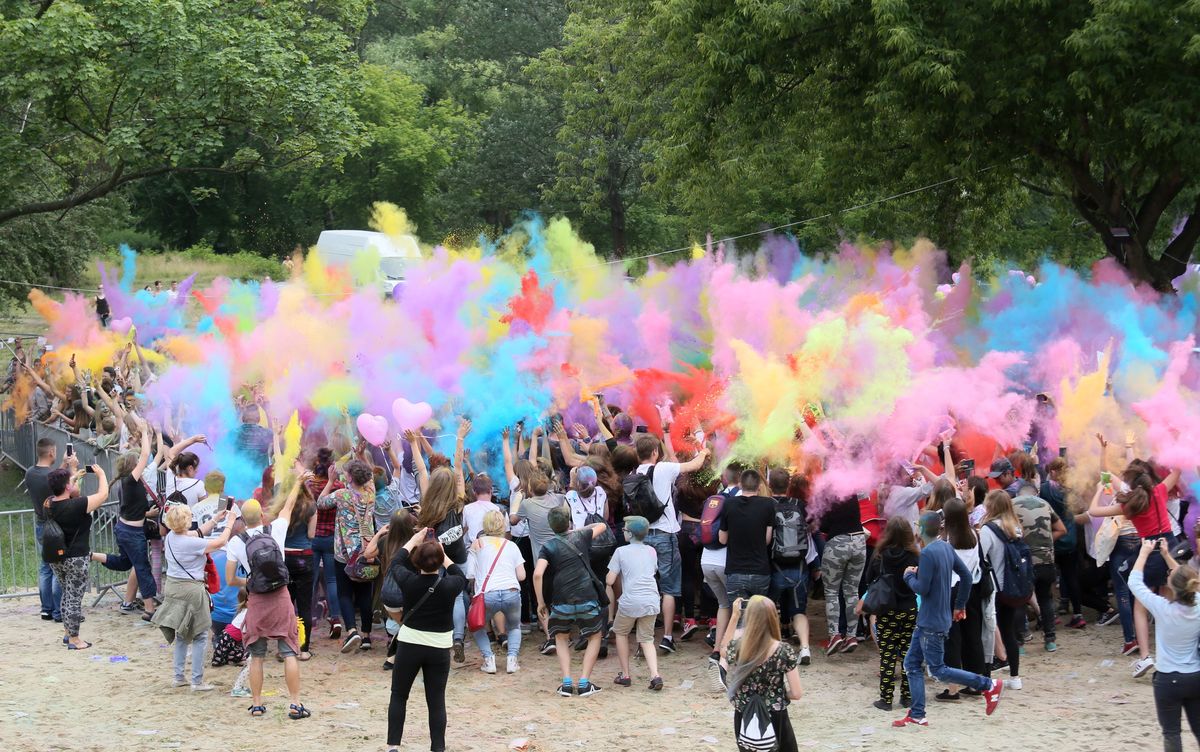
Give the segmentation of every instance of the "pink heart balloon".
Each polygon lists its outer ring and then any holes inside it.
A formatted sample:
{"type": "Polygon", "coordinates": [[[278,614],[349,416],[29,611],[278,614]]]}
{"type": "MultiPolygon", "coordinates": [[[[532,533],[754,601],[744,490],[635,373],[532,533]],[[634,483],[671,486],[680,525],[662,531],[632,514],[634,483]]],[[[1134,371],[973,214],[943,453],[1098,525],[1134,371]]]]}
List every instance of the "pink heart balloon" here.
{"type": "Polygon", "coordinates": [[[397,398],[393,403],[392,408],[393,416],[401,431],[417,430],[427,422],[433,415],[432,407],[426,402],[412,403],[403,398],[397,398]]]}
{"type": "Polygon", "coordinates": [[[133,324],[131,318],[126,317],[111,320],[109,324],[110,328],[115,331],[122,334],[127,334],[130,330],[133,324]]]}
{"type": "Polygon", "coordinates": [[[388,432],[388,422],[385,417],[372,415],[368,413],[361,413],[356,420],[356,425],[361,436],[372,445],[378,446],[386,440],[388,432]]]}

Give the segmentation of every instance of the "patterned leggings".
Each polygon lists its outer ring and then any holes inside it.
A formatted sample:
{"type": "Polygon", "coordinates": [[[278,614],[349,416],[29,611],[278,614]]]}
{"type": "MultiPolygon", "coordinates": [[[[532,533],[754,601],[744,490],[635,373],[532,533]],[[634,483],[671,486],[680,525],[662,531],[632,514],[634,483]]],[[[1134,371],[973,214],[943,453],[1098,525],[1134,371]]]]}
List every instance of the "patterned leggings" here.
{"type": "Polygon", "coordinates": [[[88,586],[88,570],[89,556],[67,558],[50,565],[62,588],[61,612],[68,636],[77,637],[82,619],[82,600],[88,586]]]}
{"type": "MultiPolygon", "coordinates": [[[[889,704],[893,702],[895,678],[897,672],[896,663],[902,662],[907,651],[914,631],[917,609],[913,608],[908,610],[896,611],[878,616],[877,621],[878,640],[880,652],[880,674],[879,683],[881,700],[889,704]]],[[[907,676],[901,667],[899,672],[901,677],[901,701],[906,702],[911,699],[907,676]]]]}

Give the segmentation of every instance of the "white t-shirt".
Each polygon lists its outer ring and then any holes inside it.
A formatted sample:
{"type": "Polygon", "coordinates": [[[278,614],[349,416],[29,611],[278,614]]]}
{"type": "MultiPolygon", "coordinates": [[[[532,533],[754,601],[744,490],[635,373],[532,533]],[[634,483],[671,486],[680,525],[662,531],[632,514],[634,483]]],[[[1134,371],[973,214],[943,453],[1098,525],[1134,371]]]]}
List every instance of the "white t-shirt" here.
{"type": "MultiPolygon", "coordinates": [[[[656,496],[665,506],[663,514],[658,520],[650,524],[650,529],[673,534],[681,530],[673,500],[673,494],[674,484],[680,473],[680,464],[675,462],[660,462],[654,465],[653,485],[656,496]]],[[[647,474],[651,464],[642,464],[635,470],[640,474],[647,474]]]]}
{"type": "MultiPolygon", "coordinates": [[[[195,505],[208,495],[201,479],[178,477],[168,468],[164,468],[163,472],[165,476],[165,489],[164,498],[169,496],[177,490],[187,499],[188,506],[194,510],[195,505]]],[[[152,463],[146,467],[143,477],[151,489],[157,489],[157,476],[158,468],[152,463]]]]}
{"type": "Polygon", "coordinates": [[[168,576],[180,579],[191,579],[203,581],[205,577],[206,550],[208,543],[207,539],[169,532],[164,541],[164,558],[167,564],[166,572],[168,576]]]}
{"type": "MultiPolygon", "coordinates": [[[[214,494],[210,494],[192,507],[193,519],[198,526],[205,524],[214,518],[224,507],[220,497],[214,494]]],[[[240,517],[240,508],[235,503],[230,514],[219,522],[215,524],[206,538],[210,540],[218,538],[223,534],[225,526],[240,517]]]]}
{"type": "Polygon", "coordinates": [[[659,613],[661,601],[655,577],[657,570],[657,553],[654,548],[643,543],[636,541],[616,549],[609,563],[608,571],[617,573],[621,582],[621,593],[618,603],[618,613],[626,616],[635,617],[649,616],[659,613]]]}
{"type": "Polygon", "coordinates": [[[724,568],[726,564],[727,552],[727,547],[722,547],[715,549],[704,548],[702,552],[701,561],[701,566],[712,566],[724,568]]]}
{"type": "Polygon", "coordinates": [[[473,551],[472,561],[473,565],[468,571],[468,576],[474,579],[479,593],[504,590],[519,589],[520,585],[516,573],[518,567],[524,567],[524,560],[517,545],[513,542],[506,539],[492,536],[486,536],[482,547],[477,551],[473,551]],[[500,557],[489,578],[487,573],[498,556],[500,557]],[[482,583],[488,578],[485,591],[482,583]]]}
{"type": "Polygon", "coordinates": [[[602,518],[606,519],[607,497],[606,491],[600,487],[595,487],[593,498],[585,500],[574,490],[568,491],[566,495],[567,502],[571,509],[573,529],[582,529],[586,524],[586,517],[591,514],[597,514],[602,518]]]}
{"type": "MultiPolygon", "coordinates": [[[[510,532],[513,538],[529,537],[528,523],[524,519],[510,525],[510,532]]],[[[524,498],[524,493],[518,490],[514,490],[510,492],[509,507],[510,512],[519,500],[524,498]]],[[[516,489],[519,481],[514,475],[508,479],[510,489],[516,489]]]]}
{"type": "MultiPolygon", "coordinates": [[[[501,511],[499,507],[488,499],[473,501],[463,507],[463,522],[465,533],[464,537],[466,545],[469,545],[482,535],[483,519],[489,511],[501,511]]],[[[506,514],[505,519],[505,530],[510,529],[506,514]]]]}
{"type": "MultiPolygon", "coordinates": [[[[237,562],[240,568],[245,572],[250,572],[246,552],[246,545],[240,535],[232,538],[226,546],[227,557],[237,562]]],[[[276,541],[282,550],[286,537],[288,526],[288,519],[281,517],[272,522],[269,529],[269,533],[276,541]]],[[[247,538],[263,532],[264,528],[260,526],[246,530],[247,538]]]]}
{"type": "MultiPolygon", "coordinates": [[[[980,547],[977,545],[969,549],[954,549],[958,557],[972,572],[972,584],[976,584],[980,581],[982,572],[980,561],[980,547]]],[[[957,574],[952,572],[951,588],[957,584],[960,579],[957,574]]]]}

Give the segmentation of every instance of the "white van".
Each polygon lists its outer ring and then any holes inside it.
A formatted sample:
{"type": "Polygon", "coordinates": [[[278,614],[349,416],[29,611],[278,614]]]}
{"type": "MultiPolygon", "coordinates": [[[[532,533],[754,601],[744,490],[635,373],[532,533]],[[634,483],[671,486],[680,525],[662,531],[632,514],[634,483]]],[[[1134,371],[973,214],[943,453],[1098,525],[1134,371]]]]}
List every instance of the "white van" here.
{"type": "Polygon", "coordinates": [[[391,295],[398,284],[402,284],[405,278],[405,267],[408,262],[422,258],[422,253],[415,237],[406,234],[395,239],[379,232],[356,230],[332,230],[321,232],[317,244],[322,259],[330,265],[347,266],[358,256],[372,247],[378,252],[380,259],[380,272],[378,280],[380,288],[385,295],[391,295]]]}

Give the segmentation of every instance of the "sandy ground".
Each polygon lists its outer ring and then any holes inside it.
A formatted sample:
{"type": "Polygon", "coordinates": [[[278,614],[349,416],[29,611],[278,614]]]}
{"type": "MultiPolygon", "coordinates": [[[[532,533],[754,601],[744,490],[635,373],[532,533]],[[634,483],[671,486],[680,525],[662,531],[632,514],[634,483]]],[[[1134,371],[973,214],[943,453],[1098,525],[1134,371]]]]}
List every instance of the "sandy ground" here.
{"type": "MultiPolygon", "coordinates": [[[[87,609],[82,634],[96,645],[83,653],[65,651],[57,626],[38,620],[35,599],[0,600],[0,750],[186,750],[327,751],[384,749],[390,683],[381,668],[382,649],[343,657],[322,634],[313,644],[314,660],[303,665],[303,697],[314,717],[297,723],[287,719],[282,666],[269,658],[266,678],[268,715],[260,720],[247,717],[248,701],[227,696],[238,668],[207,669],[206,676],[220,691],[200,695],[171,688],[170,653],[158,631],[134,617],[120,615],[111,596],[95,609],[87,609]]],[[[872,645],[831,659],[818,655],[802,675],[806,696],[789,711],[803,750],[1064,750],[1161,749],[1149,679],[1133,680],[1119,651],[1119,626],[1060,632],[1060,650],[1051,656],[1034,643],[1023,661],[1024,690],[1007,693],[995,715],[987,719],[979,701],[930,704],[930,728],[893,730],[888,723],[901,714],[875,710],[877,653],[872,645]]],[[[605,690],[592,698],[561,698],[552,694],[558,680],[556,659],[537,655],[532,639],[524,645],[520,674],[482,675],[477,651],[469,644],[467,665],[452,671],[449,690],[448,748],[456,752],[506,750],[514,739],[529,738],[531,749],[680,752],[733,749],[731,706],[713,690],[705,669],[705,646],[698,638],[661,662],[667,688],[659,694],[645,690],[645,665],[637,661],[633,689],[612,686],[617,670],[615,655],[599,663],[596,677],[605,690]]],[[[411,700],[405,750],[429,749],[425,708],[419,684],[411,700]]],[[[822,603],[814,602],[810,612],[815,617],[822,603]]],[[[1189,737],[1184,748],[1197,749],[1189,737]]]]}

